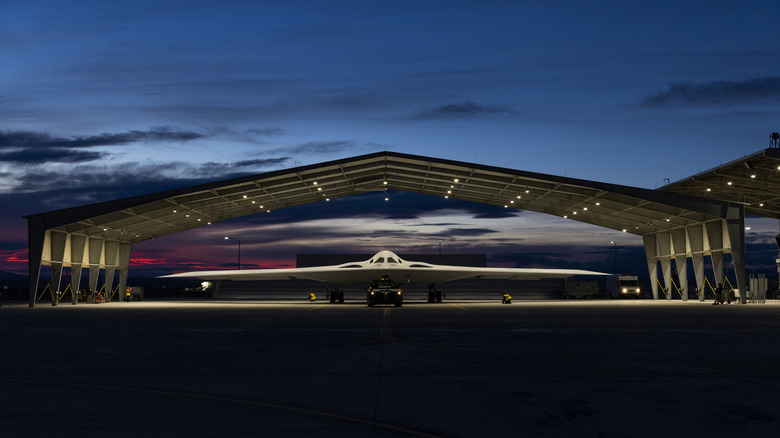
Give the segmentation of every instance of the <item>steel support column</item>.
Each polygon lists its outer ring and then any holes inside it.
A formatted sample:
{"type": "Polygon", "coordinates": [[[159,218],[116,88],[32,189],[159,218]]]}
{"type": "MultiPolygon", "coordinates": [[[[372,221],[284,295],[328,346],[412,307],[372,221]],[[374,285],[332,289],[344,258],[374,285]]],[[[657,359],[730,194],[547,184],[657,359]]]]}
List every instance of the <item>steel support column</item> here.
{"type": "Polygon", "coordinates": [[[711,251],[710,255],[715,279],[715,283],[714,285],[716,288],[718,284],[723,285],[725,276],[724,274],[723,261],[723,251],[711,251]]]}
{"type": "Polygon", "coordinates": [[[117,267],[117,260],[118,256],[119,242],[115,241],[105,241],[105,279],[106,293],[105,297],[107,302],[110,302],[112,297],[114,278],[117,267]]]}
{"type": "Polygon", "coordinates": [[[28,219],[28,276],[29,285],[28,294],[28,303],[29,307],[34,307],[39,281],[43,251],[46,233],[46,227],[44,218],[40,216],[33,216],[28,219]]]}
{"type": "Polygon", "coordinates": [[[736,278],[738,284],[737,286],[740,292],[740,303],[746,304],[747,287],[746,274],[745,224],[744,221],[744,206],[740,205],[728,207],[726,222],[727,232],[730,243],[736,278]]]}
{"type": "Polygon", "coordinates": [[[671,237],[676,267],[678,274],[680,294],[683,301],[688,301],[687,257],[686,233],[684,228],[671,230],[671,237]]]}
{"type": "Polygon", "coordinates": [[[704,301],[705,285],[704,265],[703,261],[704,257],[703,252],[703,225],[687,226],[686,231],[691,252],[697,289],[699,290],[698,301],[704,301]]]}
{"type": "Polygon", "coordinates": [[[658,299],[657,263],[656,235],[643,235],[643,239],[650,280],[653,299],[658,299]]]}
{"type": "Polygon", "coordinates": [[[86,236],[76,235],[71,235],[71,280],[72,304],[77,304],[77,295],[80,288],[80,284],[84,258],[86,248],[87,240],[86,236]]]}
{"type": "Polygon", "coordinates": [[[672,276],[671,267],[671,238],[669,232],[661,232],[656,234],[657,253],[660,257],[661,266],[663,271],[664,285],[666,291],[666,300],[672,300],[672,291],[671,280],[672,276]]]}
{"type": "Polygon", "coordinates": [[[705,223],[706,235],[706,239],[710,252],[715,279],[715,285],[724,283],[723,256],[723,231],[722,220],[718,220],[705,223]]]}
{"type": "Polygon", "coordinates": [[[55,305],[59,302],[61,281],[67,240],[68,235],[66,233],[58,232],[50,232],[51,254],[51,281],[50,286],[52,294],[53,305],[55,305]]]}
{"type": "Polygon", "coordinates": [[[129,271],[129,262],[132,249],[132,244],[128,243],[119,243],[119,255],[118,253],[119,260],[119,300],[123,301],[125,297],[125,292],[127,284],[127,280],[129,271]]]}
{"type": "Polygon", "coordinates": [[[89,252],[89,286],[92,294],[97,294],[98,290],[98,282],[104,243],[103,239],[89,238],[88,242],[89,252]]]}

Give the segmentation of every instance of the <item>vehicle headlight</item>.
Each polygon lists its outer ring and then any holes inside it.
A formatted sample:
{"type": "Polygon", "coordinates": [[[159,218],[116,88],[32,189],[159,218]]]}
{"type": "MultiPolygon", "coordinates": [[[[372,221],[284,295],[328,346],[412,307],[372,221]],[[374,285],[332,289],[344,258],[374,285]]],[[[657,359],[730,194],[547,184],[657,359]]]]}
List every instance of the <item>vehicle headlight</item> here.
{"type": "Polygon", "coordinates": [[[372,296],[374,293],[373,291],[370,292],[372,296]]]}
{"type": "Polygon", "coordinates": [[[623,293],[627,293],[628,291],[628,289],[627,288],[623,288],[622,291],[623,293]]]}
{"type": "Polygon", "coordinates": [[[637,288],[636,291],[638,293],[640,293],[640,288],[637,288]]]}
{"type": "Polygon", "coordinates": [[[397,294],[400,295],[403,293],[400,291],[398,291],[397,294]]]}

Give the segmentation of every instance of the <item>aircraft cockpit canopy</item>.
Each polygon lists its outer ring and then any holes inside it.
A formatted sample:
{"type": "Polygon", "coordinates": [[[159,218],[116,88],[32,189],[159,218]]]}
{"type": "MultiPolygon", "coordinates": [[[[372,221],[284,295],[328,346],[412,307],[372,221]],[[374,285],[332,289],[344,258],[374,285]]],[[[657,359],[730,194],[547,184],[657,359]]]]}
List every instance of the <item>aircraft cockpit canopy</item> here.
{"type": "Polygon", "coordinates": [[[404,265],[405,263],[402,259],[395,254],[389,251],[383,251],[376,254],[373,258],[369,260],[369,264],[373,265],[380,264],[386,264],[404,265]]]}

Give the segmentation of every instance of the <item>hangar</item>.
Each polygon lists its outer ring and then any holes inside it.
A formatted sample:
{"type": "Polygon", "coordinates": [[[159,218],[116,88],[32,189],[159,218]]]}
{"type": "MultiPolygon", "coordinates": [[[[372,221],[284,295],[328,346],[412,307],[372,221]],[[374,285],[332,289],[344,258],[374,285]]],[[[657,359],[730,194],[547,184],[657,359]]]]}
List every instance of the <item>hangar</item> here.
{"type": "Polygon", "coordinates": [[[97,290],[100,269],[105,271],[105,290],[125,290],[133,244],[229,219],[374,191],[395,190],[457,199],[549,214],[642,236],[655,300],[659,298],[658,260],[663,272],[663,291],[669,300],[672,294],[672,260],[677,265],[680,278],[679,293],[683,300],[688,300],[686,260],[692,258],[698,290],[705,287],[704,256],[711,257],[716,279],[723,280],[723,254],[731,252],[739,290],[746,290],[744,212],[780,219],[780,148],[771,148],[691,178],[654,190],[386,151],[288,169],[26,216],[28,227],[29,306],[34,307],[42,264],[52,266],[51,290],[60,290],[63,266],[72,268],[71,290],[79,290],[82,269],[89,269],[90,288],[97,290]],[[116,271],[120,273],[117,288],[113,284],[116,271]]]}

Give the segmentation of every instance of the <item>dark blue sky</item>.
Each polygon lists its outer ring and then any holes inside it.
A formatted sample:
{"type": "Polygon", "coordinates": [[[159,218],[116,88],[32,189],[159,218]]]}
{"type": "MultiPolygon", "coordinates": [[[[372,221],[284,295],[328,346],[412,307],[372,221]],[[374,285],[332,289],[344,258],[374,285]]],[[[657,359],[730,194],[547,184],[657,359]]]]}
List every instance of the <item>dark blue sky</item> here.
{"type": "MultiPolygon", "coordinates": [[[[780,3],[716,1],[424,1],[136,1],[130,2],[5,0],[0,8],[0,149],[0,269],[22,270],[27,231],[22,215],[129,195],[385,150],[396,151],[650,188],[699,172],[768,146],[768,133],[780,129],[780,43],[773,17],[780,16],[780,3]]],[[[496,254],[533,247],[606,247],[616,238],[623,245],[639,245],[639,239],[536,214],[493,214],[490,209],[459,204],[431,210],[428,199],[405,196],[404,217],[384,210],[360,222],[360,211],[374,211],[357,200],[343,202],[338,213],[316,221],[322,207],[276,216],[278,221],[248,219],[178,237],[157,247],[138,245],[137,253],[165,253],[165,245],[197,245],[203,263],[223,255],[209,246],[214,233],[238,232],[248,241],[268,242],[251,257],[258,265],[293,259],[295,253],[344,247],[344,253],[390,246],[402,252],[442,240],[452,249],[496,254]],[[296,239],[266,241],[279,227],[297,228],[296,239]],[[359,227],[345,219],[354,212],[359,227]]],[[[763,242],[776,233],[777,224],[757,221],[749,238],[763,242]]],[[[172,265],[184,261],[168,253],[172,265]]]]}

